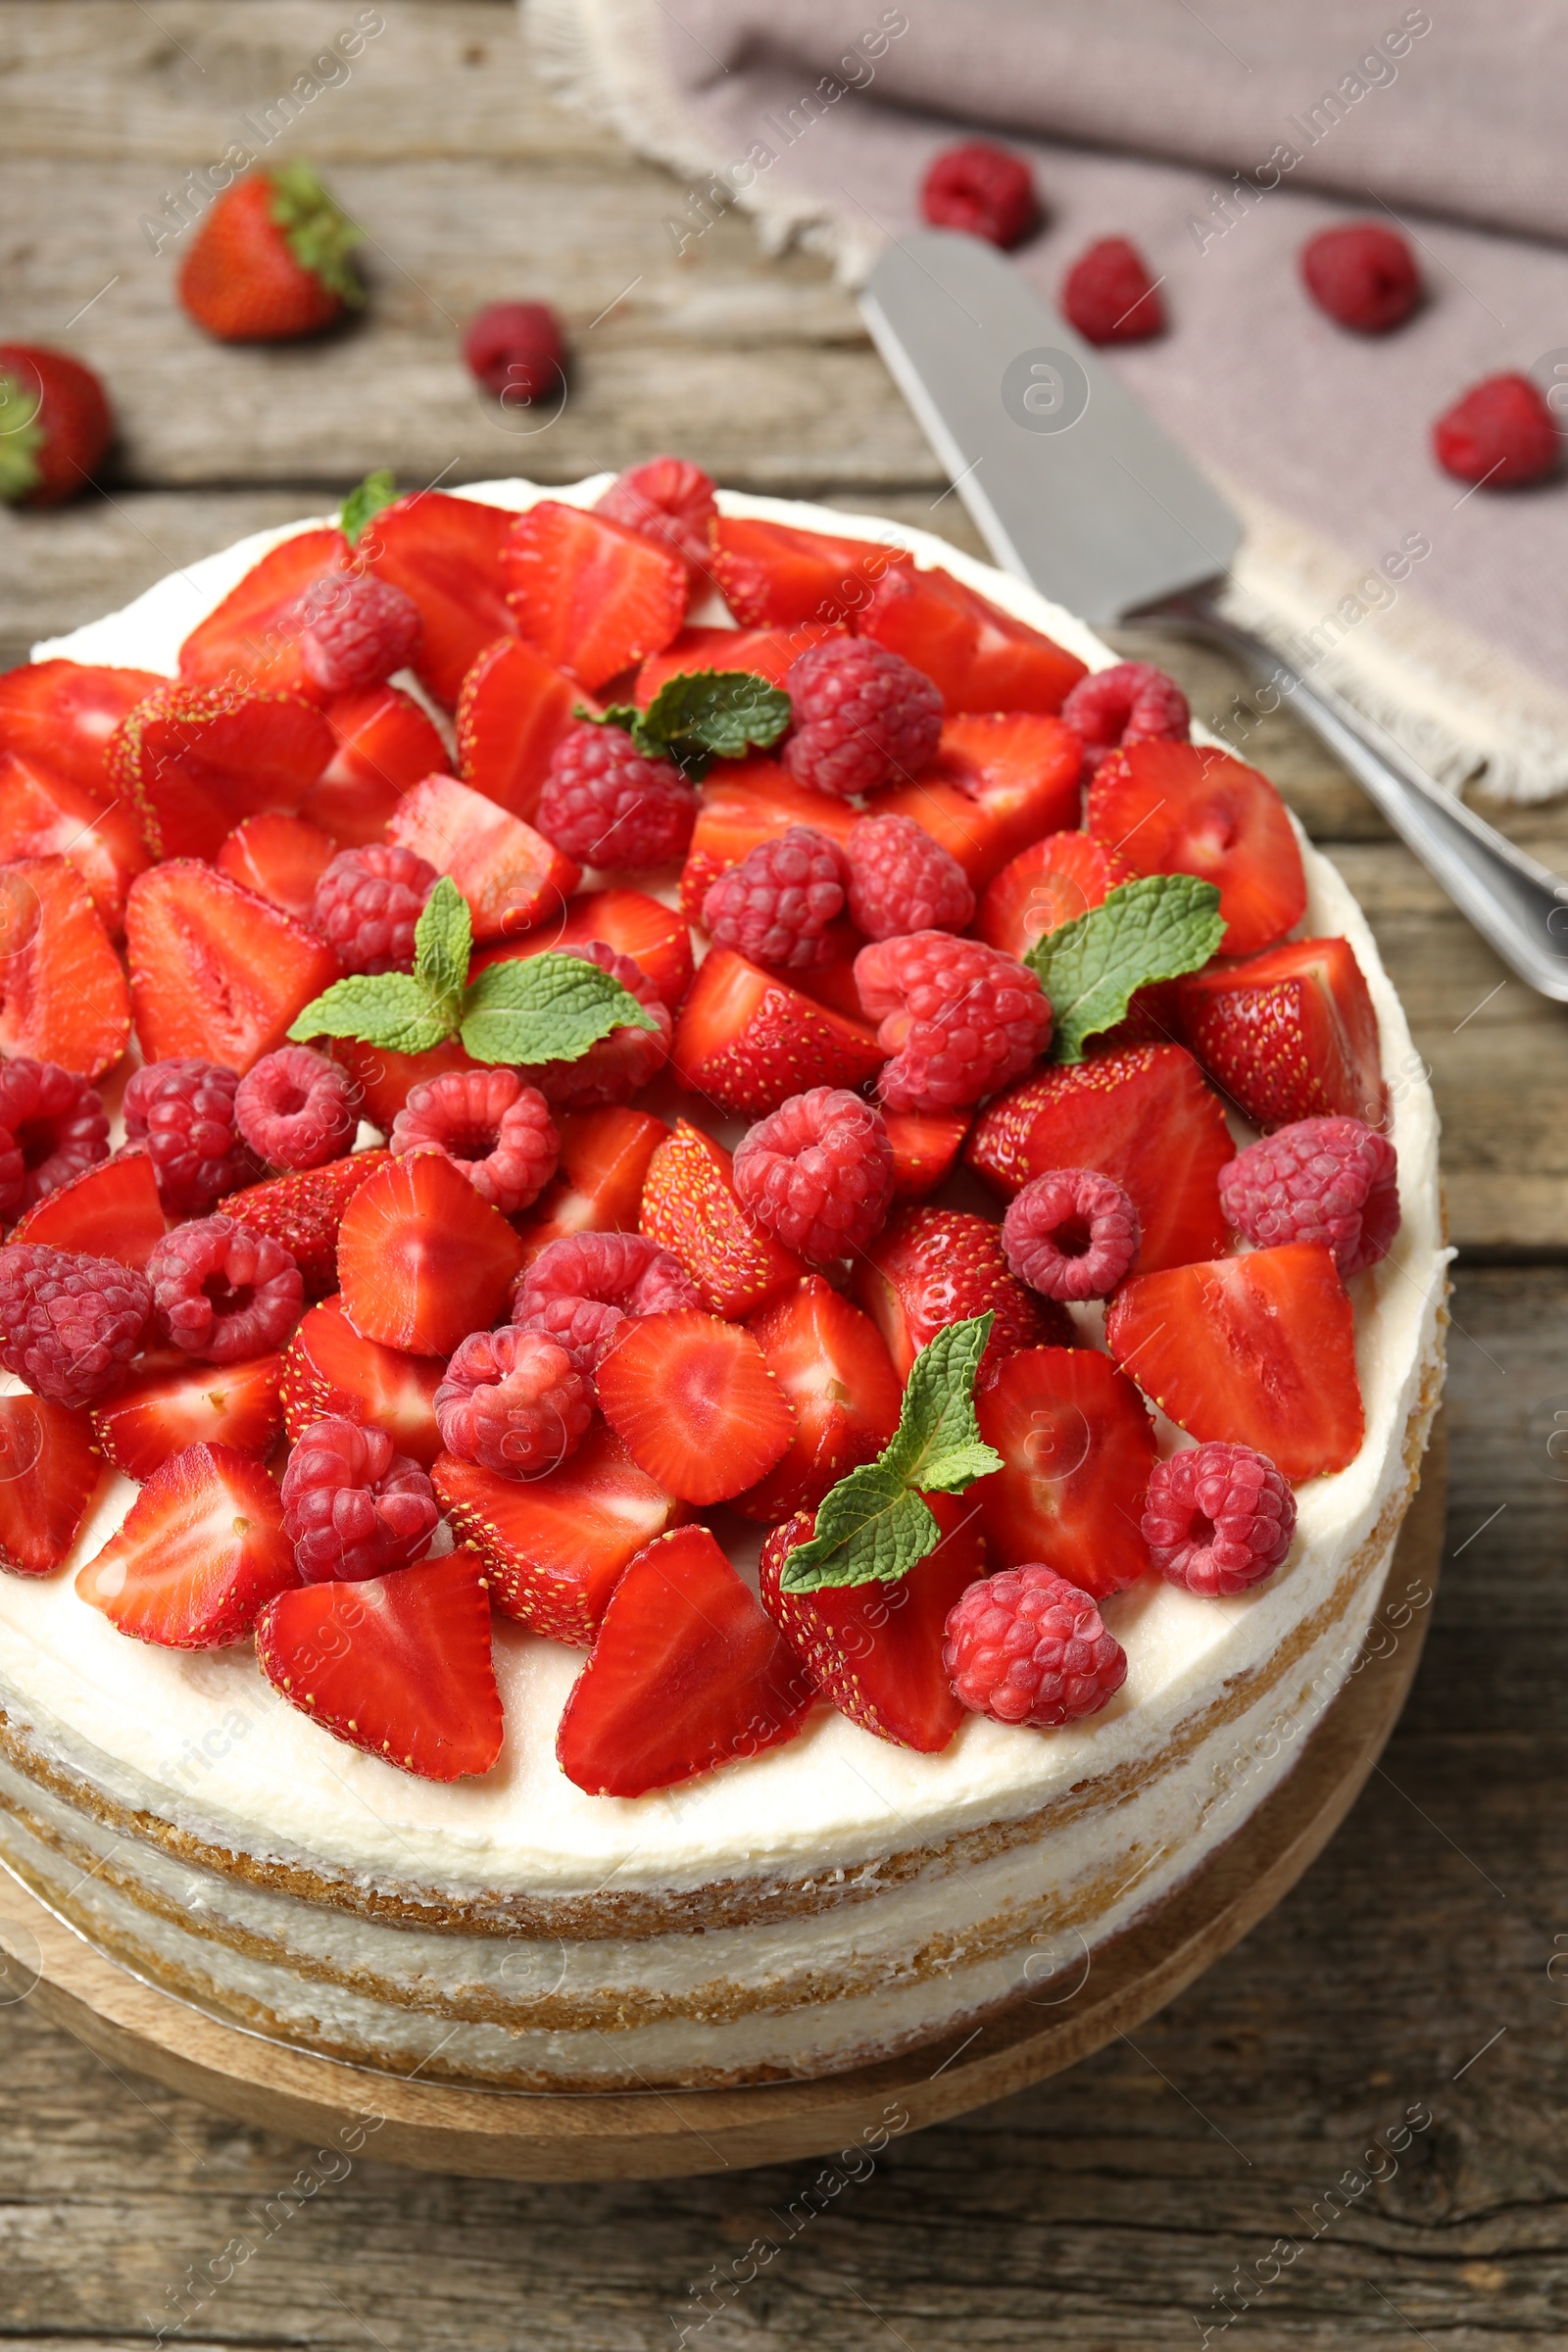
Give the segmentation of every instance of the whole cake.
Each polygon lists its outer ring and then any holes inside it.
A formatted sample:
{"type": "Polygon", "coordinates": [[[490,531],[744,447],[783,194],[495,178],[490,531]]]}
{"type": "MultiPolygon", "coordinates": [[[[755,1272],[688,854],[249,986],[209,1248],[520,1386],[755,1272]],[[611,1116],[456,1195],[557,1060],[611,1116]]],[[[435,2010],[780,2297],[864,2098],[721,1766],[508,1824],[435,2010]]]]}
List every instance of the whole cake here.
{"type": "Polygon", "coordinates": [[[260,535],[197,564],[0,681],[0,1861],[129,1970],[248,2029],[365,2066],[528,2090],[725,2085],[829,2073],[931,2039],[1032,1992],[1170,1894],[1267,1795],[1356,1656],[1413,1489],[1441,1384],[1445,1266],[1433,1102],[1400,1008],[1352,896],[1254,768],[1191,734],[1180,691],[1017,583],[914,530],[713,488],[669,459],[557,492],[516,481],[399,498],[376,476],[334,518],[260,535]]]}

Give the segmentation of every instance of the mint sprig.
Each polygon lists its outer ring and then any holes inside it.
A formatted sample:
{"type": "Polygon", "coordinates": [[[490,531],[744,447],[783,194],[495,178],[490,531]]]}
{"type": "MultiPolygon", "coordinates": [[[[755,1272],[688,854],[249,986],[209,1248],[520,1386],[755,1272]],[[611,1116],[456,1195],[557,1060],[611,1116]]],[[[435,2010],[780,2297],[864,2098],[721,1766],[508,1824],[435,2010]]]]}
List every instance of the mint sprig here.
{"type": "Polygon", "coordinates": [[[398,494],[395,477],[391,470],[383,468],[369,472],[344,500],[340,513],[340,527],[351,546],[357,545],[368,524],[380,510],[394,501],[398,494]]]}
{"type": "Polygon", "coordinates": [[[1003,1467],[1002,1456],[982,1440],[973,1405],[974,1383],[995,1318],[991,1310],[941,1330],[915,1359],[904,1396],[898,1430],[876,1461],[854,1469],[831,1490],[818,1508],[812,1538],[789,1552],[779,1577],[783,1592],[802,1592],[901,1579],[942,1540],[940,1527],[922,1494],[962,1492],[973,1480],[1003,1467]]]}
{"type": "Polygon", "coordinates": [[[1121,1021],[1137,989],[1200,969],[1217,952],[1226,929],[1215,885],[1183,872],[1145,876],[1111,890],[1102,905],[1038,940],[1025,958],[1036,973],[1054,1010],[1051,1058],[1063,1064],[1083,1061],[1085,1040],[1121,1021]]]}
{"type": "MultiPolygon", "coordinates": [[[[758,675],[743,670],[708,670],[671,676],[644,711],[632,706],[612,706],[595,722],[622,726],[643,757],[670,759],[693,782],[705,775],[712,758],[741,759],[750,748],[766,749],[776,742],[790,721],[790,696],[758,675]]],[[[594,718],[585,709],[577,710],[578,718],[594,718]]]]}
{"type": "Polygon", "coordinates": [[[440,877],[416,925],[416,966],[413,974],[353,975],[335,983],[302,1011],[287,1032],[298,1043],[323,1036],[351,1038],[399,1054],[427,1053],[456,1035],[475,1061],[525,1065],[577,1060],[599,1040],[622,1025],[657,1030],[656,1018],[612,974],[579,956],[554,951],[494,963],[468,981],[472,927],[468,906],[449,876],[440,877]]]}

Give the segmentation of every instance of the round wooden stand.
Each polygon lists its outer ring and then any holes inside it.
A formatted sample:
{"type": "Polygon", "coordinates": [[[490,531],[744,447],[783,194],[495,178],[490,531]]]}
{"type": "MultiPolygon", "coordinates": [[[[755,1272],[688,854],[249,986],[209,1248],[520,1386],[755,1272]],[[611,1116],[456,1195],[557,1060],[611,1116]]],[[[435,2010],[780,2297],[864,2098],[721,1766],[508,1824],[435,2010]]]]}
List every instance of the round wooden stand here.
{"type": "Polygon", "coordinates": [[[116,2066],[130,2068],[237,2118],[320,2146],[364,2146],[377,2157],[439,2173],[536,2180],[665,2178],[771,2163],[851,2147],[943,2120],[1059,2072],[1160,2008],[1251,1929],[1299,1878],[1348,1811],[1393,1729],[1416,1668],[1430,1609],[1396,1605],[1416,1579],[1435,1589],[1442,1546],[1445,1460],[1440,1422],[1394,1559],[1385,1607],[1349,1680],[1309,1736],[1291,1774],[1197,1874],[1079,1969],[1064,1951],[1059,1976],[977,2029],[882,2063],[814,2081],[725,2090],[579,2095],[487,2093],[355,2069],[241,2032],[131,1976],[60,1921],[11,1878],[0,1881],[0,1944],[12,1955],[5,1981],[116,2066]]]}

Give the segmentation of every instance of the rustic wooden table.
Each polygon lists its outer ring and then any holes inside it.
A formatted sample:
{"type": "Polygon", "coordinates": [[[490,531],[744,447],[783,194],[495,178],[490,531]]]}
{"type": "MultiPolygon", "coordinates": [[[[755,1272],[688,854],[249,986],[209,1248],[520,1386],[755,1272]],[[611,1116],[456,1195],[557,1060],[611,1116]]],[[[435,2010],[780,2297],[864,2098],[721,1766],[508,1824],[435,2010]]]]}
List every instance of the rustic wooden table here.
{"type": "MultiPolygon", "coordinates": [[[[1568,1433],[1568,1019],[1509,979],[1345,778],[1287,719],[1248,720],[1247,754],[1270,771],[1367,906],[1439,1092],[1457,1269],[1449,1392],[1452,1490],[1442,1591],[1415,1692],[1382,1769],[1331,1850],[1261,1929],[1155,2021],[1058,2081],[926,2134],[895,2139],[858,2180],[809,2165],[648,2186],[533,2188],[410,2176],[362,2156],[305,2169],[308,2151],[223,2122],[102,2065],[20,1999],[0,2017],[0,2340],[21,2348],[142,2345],[176,2326],[189,2345],[454,2348],[901,2344],[909,2352],[988,2345],[1155,2352],[1242,2327],[1255,2346],[1545,2346],[1568,2334],[1563,2021],[1568,2009],[1568,1854],[1561,1829],[1568,1433]],[[1412,2108],[1430,2117],[1393,2168],[1362,2153],[1412,2108]]],[[[971,545],[965,519],[843,296],[810,260],[761,261],[741,219],[721,219],[679,259],[665,225],[686,191],[550,101],[528,65],[510,5],[400,0],[0,0],[0,334],[64,344],[103,369],[123,428],[106,494],[54,516],[0,517],[0,665],[241,532],[319,507],[375,464],[410,483],[522,472],[557,481],[673,446],[731,483],[904,515],[971,545]],[[201,339],[171,301],[178,196],[193,169],[275,135],[274,153],[310,154],[369,232],[370,315],[313,349],[225,352],[201,339]],[[458,326],[481,301],[542,296],[567,319],[577,357],[570,403],[546,432],[512,431],[470,389],[455,356],[458,326]]],[[[1160,645],[1205,717],[1246,712],[1238,678],[1220,662],[1160,645]]],[[[1508,828],[1568,872],[1568,816],[1559,805],[1508,828]]]]}

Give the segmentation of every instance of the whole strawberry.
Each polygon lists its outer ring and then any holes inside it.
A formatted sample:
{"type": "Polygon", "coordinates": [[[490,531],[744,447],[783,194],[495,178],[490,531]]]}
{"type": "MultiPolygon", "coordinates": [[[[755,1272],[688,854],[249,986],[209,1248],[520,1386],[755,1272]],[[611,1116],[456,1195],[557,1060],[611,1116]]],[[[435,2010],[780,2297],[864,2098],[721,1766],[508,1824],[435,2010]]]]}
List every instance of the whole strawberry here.
{"type": "Polygon", "coordinates": [[[114,425],[105,390],[95,373],[71,357],[45,347],[0,343],[0,501],[32,507],[48,507],[64,502],[85,487],[111,439],[114,425]]]}
{"type": "Polygon", "coordinates": [[[349,257],[364,235],[336,206],[307,163],[292,161],[247,176],[219,198],[199,229],[178,276],[179,299],[191,318],[210,334],[228,341],[282,341],[314,332],[365,302],[364,291],[349,257]]]}

